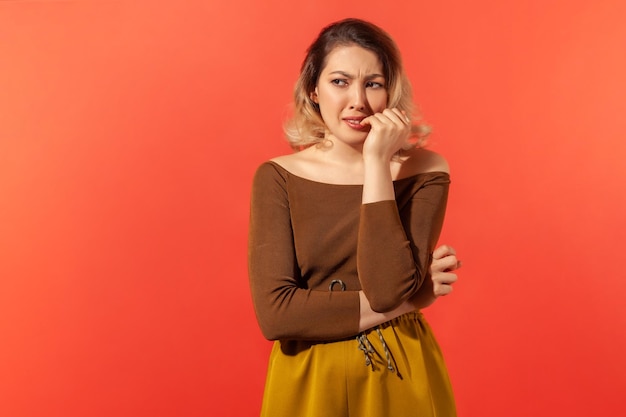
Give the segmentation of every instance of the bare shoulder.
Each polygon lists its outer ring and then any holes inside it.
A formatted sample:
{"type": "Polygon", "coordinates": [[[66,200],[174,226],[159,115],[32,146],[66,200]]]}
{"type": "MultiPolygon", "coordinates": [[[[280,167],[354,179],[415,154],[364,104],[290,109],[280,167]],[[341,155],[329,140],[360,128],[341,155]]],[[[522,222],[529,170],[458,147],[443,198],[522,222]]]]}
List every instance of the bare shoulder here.
{"type": "Polygon", "coordinates": [[[444,172],[449,173],[450,171],[449,165],[445,157],[440,154],[433,151],[421,148],[423,149],[417,149],[414,151],[416,155],[416,159],[419,163],[422,168],[422,172],[444,172]]]}
{"type": "Polygon", "coordinates": [[[433,172],[441,172],[450,173],[449,165],[446,159],[440,154],[430,150],[422,148],[410,149],[405,153],[398,173],[398,178],[408,177],[422,173],[433,172]]]}
{"type": "Polygon", "coordinates": [[[275,157],[269,160],[275,163],[282,166],[288,170],[292,170],[289,168],[296,168],[301,165],[306,158],[303,158],[303,152],[301,151],[290,154],[287,154],[275,157]]]}
{"type": "Polygon", "coordinates": [[[275,163],[283,167],[284,168],[289,170],[288,168],[292,165],[294,164],[294,160],[298,154],[294,153],[295,154],[288,154],[275,157],[270,159],[270,161],[275,163]]]}
{"type": "Polygon", "coordinates": [[[311,163],[311,158],[307,149],[299,151],[292,154],[288,154],[275,157],[269,160],[279,165],[286,170],[296,175],[304,176],[310,168],[308,167],[311,163]]]}

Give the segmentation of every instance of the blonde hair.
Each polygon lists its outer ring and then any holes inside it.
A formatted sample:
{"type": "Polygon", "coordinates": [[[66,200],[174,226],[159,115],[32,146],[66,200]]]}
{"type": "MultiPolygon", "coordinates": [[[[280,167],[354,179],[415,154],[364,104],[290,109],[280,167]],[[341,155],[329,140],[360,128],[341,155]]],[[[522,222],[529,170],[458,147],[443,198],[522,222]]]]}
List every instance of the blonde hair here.
{"type": "Polygon", "coordinates": [[[399,50],[392,38],[382,29],[371,23],[358,19],[345,19],[325,27],[307,50],[307,54],[301,68],[301,72],[294,89],[294,113],[291,119],[286,122],[284,127],[285,133],[293,149],[299,150],[323,141],[326,134],[326,126],[320,114],[319,106],[311,99],[311,94],[315,89],[321,73],[326,64],[327,55],[338,46],[356,45],[373,52],[379,59],[383,67],[388,97],[387,107],[392,108],[396,107],[406,112],[407,116],[413,121],[412,135],[406,147],[423,146],[426,138],[431,131],[430,127],[422,123],[416,114],[412,96],[412,87],[404,71],[399,50]]]}

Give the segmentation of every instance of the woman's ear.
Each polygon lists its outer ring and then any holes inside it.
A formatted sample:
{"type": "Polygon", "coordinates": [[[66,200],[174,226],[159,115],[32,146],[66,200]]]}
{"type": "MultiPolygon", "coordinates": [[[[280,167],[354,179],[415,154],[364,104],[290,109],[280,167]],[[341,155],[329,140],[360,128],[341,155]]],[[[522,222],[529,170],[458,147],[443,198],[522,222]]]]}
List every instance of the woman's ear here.
{"type": "Polygon", "coordinates": [[[319,104],[317,91],[317,87],[316,86],[315,90],[310,93],[310,98],[314,103],[319,104]]]}

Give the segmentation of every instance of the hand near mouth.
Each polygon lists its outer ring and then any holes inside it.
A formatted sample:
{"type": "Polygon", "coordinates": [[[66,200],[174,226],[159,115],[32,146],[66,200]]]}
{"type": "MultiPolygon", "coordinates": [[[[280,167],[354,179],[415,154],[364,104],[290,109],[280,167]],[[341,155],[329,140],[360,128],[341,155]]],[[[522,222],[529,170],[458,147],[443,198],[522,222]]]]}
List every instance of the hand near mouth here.
{"type": "Polygon", "coordinates": [[[369,125],[370,131],[364,143],[363,150],[363,155],[365,159],[372,158],[381,159],[387,161],[405,145],[411,133],[411,125],[410,120],[403,111],[396,108],[382,110],[383,112],[374,114],[363,119],[360,123],[362,126],[369,125]]]}

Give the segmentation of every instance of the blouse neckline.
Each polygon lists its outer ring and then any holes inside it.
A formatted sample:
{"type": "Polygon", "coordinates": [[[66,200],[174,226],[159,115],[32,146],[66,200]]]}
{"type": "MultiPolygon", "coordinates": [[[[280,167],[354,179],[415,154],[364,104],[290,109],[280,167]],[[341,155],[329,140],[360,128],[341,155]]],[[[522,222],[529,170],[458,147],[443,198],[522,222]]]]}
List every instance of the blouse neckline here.
{"type": "MultiPolygon", "coordinates": [[[[328,183],[315,180],[304,177],[293,173],[285,168],[281,165],[276,162],[270,160],[268,162],[290,176],[297,179],[301,181],[308,182],[313,184],[329,186],[346,187],[362,187],[364,184],[354,184],[328,183]]],[[[432,176],[441,175],[449,176],[448,172],[440,171],[427,171],[418,173],[405,177],[393,180],[394,184],[403,182],[411,180],[421,176],[428,175],[432,176]]]]}

